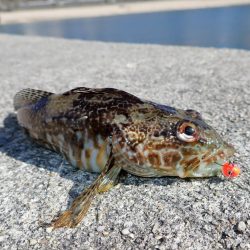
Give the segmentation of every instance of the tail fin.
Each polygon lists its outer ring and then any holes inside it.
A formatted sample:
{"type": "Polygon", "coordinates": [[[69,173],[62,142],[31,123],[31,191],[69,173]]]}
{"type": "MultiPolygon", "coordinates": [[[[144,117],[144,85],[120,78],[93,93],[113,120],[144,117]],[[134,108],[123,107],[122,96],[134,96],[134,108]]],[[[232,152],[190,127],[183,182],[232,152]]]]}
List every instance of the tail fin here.
{"type": "Polygon", "coordinates": [[[52,95],[53,93],[40,90],[37,90],[28,88],[20,91],[15,95],[14,100],[14,106],[15,110],[17,110],[25,106],[30,105],[37,102],[39,99],[52,95]]]}

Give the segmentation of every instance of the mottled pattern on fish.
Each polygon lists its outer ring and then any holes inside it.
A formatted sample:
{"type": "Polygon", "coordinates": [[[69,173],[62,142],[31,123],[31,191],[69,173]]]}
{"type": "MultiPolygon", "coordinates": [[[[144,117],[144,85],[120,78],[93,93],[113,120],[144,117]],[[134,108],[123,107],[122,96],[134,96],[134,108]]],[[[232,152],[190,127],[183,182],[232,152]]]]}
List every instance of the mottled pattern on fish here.
{"type": "Polygon", "coordinates": [[[234,151],[233,147],[222,140],[215,130],[205,123],[200,114],[193,110],[182,110],[144,100],[120,90],[110,88],[100,89],[78,88],[61,94],[54,94],[38,90],[27,89],[19,92],[14,99],[14,105],[17,111],[18,122],[34,140],[43,145],[60,153],[73,165],[90,172],[100,172],[99,176],[94,183],[77,197],[70,208],[60,215],[52,224],[53,228],[64,227],[75,227],[86,214],[93,199],[97,194],[107,191],[114,186],[118,179],[120,171],[123,169],[130,173],[140,176],[149,177],[162,176],[199,177],[216,176],[221,170],[221,165],[227,157],[233,155],[234,151]]]}
{"type": "Polygon", "coordinates": [[[58,95],[42,91],[40,96],[39,91],[27,89],[17,95],[15,100],[22,100],[23,106],[17,105],[19,122],[37,142],[60,153],[73,165],[90,172],[101,172],[107,162],[111,149],[117,164],[121,164],[122,168],[133,174],[146,177],[161,176],[199,177],[216,175],[220,168],[213,162],[221,162],[233,153],[232,147],[225,143],[215,131],[203,121],[199,113],[192,110],[182,110],[140,99],[126,92],[110,88],[100,89],[91,89],[82,87],[58,95]],[[177,136],[178,130],[183,123],[189,124],[198,134],[194,141],[186,141],[177,136]],[[25,98],[28,92],[28,101],[25,106],[25,98]]]}

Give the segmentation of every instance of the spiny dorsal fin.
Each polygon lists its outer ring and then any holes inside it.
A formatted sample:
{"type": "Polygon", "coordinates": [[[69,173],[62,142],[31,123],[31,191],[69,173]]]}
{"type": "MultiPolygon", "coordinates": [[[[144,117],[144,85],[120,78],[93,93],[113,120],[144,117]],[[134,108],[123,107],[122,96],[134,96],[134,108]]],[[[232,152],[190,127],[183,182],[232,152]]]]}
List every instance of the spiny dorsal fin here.
{"type": "Polygon", "coordinates": [[[53,93],[40,90],[32,89],[28,88],[20,91],[15,95],[14,100],[14,106],[15,110],[17,110],[24,106],[36,103],[39,99],[52,95],[53,93]]]}

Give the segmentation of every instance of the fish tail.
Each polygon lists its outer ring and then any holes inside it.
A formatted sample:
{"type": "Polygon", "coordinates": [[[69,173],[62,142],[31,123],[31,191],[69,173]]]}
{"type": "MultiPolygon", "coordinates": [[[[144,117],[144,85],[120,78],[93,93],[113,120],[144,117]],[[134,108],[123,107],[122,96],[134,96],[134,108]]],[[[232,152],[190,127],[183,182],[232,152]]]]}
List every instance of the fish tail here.
{"type": "Polygon", "coordinates": [[[53,94],[54,93],[28,88],[20,91],[15,95],[14,100],[14,106],[15,110],[17,110],[28,105],[34,104],[35,103],[42,98],[47,97],[53,94]]]}

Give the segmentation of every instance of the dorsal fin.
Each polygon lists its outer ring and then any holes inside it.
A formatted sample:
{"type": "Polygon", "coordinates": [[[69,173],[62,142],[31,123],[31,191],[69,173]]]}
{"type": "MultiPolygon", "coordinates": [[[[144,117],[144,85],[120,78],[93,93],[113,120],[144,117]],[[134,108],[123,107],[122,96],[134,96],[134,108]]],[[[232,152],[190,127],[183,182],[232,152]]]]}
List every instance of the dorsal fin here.
{"type": "Polygon", "coordinates": [[[16,111],[22,107],[36,103],[39,100],[44,97],[47,97],[53,94],[53,93],[40,90],[32,89],[28,88],[20,91],[15,95],[14,100],[14,107],[16,111]]]}

